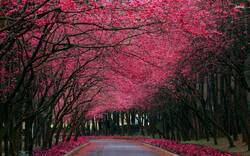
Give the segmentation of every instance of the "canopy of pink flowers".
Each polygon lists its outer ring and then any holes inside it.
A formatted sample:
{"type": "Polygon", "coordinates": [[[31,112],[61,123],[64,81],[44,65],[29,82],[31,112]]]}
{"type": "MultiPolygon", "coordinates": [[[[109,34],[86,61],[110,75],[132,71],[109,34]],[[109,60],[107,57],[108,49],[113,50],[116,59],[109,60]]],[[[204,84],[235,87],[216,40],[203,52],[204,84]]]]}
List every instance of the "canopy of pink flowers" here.
{"type": "MultiPolygon", "coordinates": [[[[48,84],[57,82],[62,77],[65,82],[79,66],[86,65],[74,75],[74,79],[79,85],[86,84],[93,75],[103,77],[107,80],[98,86],[87,91],[80,97],[74,105],[80,105],[80,103],[93,95],[101,88],[105,88],[105,92],[100,93],[95,99],[91,106],[87,116],[92,117],[109,111],[118,110],[124,110],[137,107],[144,108],[148,106],[146,101],[155,91],[156,86],[167,85],[167,87],[173,87],[168,84],[170,78],[175,78],[175,71],[179,70],[187,76],[192,78],[193,74],[190,65],[196,60],[192,57],[202,58],[212,53],[219,53],[218,47],[225,48],[223,41],[223,34],[219,29],[220,25],[219,21],[228,17],[234,16],[237,10],[231,8],[231,0],[218,0],[214,2],[205,0],[139,0],[125,1],[89,0],[87,4],[81,1],[69,0],[58,0],[40,1],[30,0],[31,5],[26,9],[27,0],[0,1],[5,9],[0,11],[0,15],[8,16],[25,11],[23,18],[35,24],[36,27],[22,36],[22,39],[29,44],[25,53],[15,45],[14,48],[21,57],[24,64],[28,62],[33,54],[36,59],[33,60],[34,72],[45,74],[46,79],[39,81],[39,89],[38,93],[47,92],[50,97],[54,92],[54,87],[46,91],[44,87],[46,83],[48,84]],[[55,23],[56,27],[49,32],[54,34],[55,39],[50,39],[48,43],[61,41],[63,45],[69,42],[73,48],[55,54],[51,53],[52,45],[34,55],[34,51],[43,33],[42,28],[51,23],[55,23]],[[60,10],[64,15],[60,18],[53,18],[52,10],[60,10]],[[179,63],[185,61],[189,56],[189,64],[185,64],[185,68],[179,68],[179,63]],[[45,64],[42,59],[45,54],[51,57],[45,64]],[[61,75],[57,77],[50,75],[56,75],[59,71],[63,71],[61,75]],[[29,15],[36,6],[37,9],[34,14],[29,15]],[[42,66],[38,68],[34,68],[42,62],[42,66]],[[42,16],[45,12],[49,12],[46,16],[42,16]],[[37,7],[44,3],[41,7],[37,7]],[[94,59],[98,56],[99,59],[94,59]]],[[[0,91],[6,93],[11,92],[16,86],[14,77],[18,77],[22,71],[18,68],[12,71],[8,71],[1,67],[0,73],[4,80],[14,80],[13,82],[8,85],[0,91]]],[[[0,32],[0,41],[7,42],[7,31],[0,32]]],[[[0,67],[4,66],[5,62],[0,62],[0,67]]],[[[58,100],[57,104],[60,105],[62,100],[58,100]]]]}

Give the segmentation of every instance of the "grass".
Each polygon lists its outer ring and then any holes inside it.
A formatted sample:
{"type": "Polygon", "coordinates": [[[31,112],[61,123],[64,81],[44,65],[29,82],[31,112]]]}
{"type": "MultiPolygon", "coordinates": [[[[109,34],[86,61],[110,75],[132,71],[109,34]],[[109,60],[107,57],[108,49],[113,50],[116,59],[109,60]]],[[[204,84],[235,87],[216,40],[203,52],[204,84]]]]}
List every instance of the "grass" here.
{"type": "Polygon", "coordinates": [[[238,140],[234,142],[235,146],[236,147],[229,148],[229,146],[228,142],[226,138],[219,138],[217,139],[218,143],[218,145],[214,145],[213,137],[212,139],[211,137],[209,142],[208,143],[206,139],[196,140],[198,141],[194,140],[188,141],[184,141],[181,143],[188,143],[195,144],[204,145],[218,149],[224,151],[235,153],[239,153],[243,156],[250,156],[250,151],[247,150],[247,144],[242,142],[242,140],[240,136],[238,140]]]}

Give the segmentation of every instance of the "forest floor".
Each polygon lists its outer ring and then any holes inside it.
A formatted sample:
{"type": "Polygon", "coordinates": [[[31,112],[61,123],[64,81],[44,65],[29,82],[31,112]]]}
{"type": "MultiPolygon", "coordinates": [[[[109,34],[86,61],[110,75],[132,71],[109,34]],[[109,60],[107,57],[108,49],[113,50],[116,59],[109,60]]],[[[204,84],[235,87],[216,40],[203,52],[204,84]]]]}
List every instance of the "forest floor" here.
{"type": "Polygon", "coordinates": [[[204,145],[218,149],[224,151],[236,153],[240,153],[243,156],[250,156],[250,151],[247,150],[247,144],[242,142],[242,139],[240,138],[236,141],[234,142],[235,146],[236,147],[230,148],[229,147],[228,142],[226,138],[218,138],[218,145],[214,145],[214,143],[213,138],[210,138],[210,142],[209,140],[208,143],[206,139],[196,140],[188,141],[184,141],[181,143],[190,143],[195,144],[204,145]]]}

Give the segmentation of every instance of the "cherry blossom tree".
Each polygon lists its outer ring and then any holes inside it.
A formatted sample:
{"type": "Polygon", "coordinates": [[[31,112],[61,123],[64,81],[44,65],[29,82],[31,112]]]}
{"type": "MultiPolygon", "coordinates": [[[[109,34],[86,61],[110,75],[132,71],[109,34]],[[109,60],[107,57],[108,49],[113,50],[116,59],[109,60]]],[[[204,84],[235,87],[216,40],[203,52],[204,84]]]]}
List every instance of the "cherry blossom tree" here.
{"type": "Polygon", "coordinates": [[[28,0],[10,0],[1,2],[0,13],[0,72],[1,114],[0,141],[5,140],[5,154],[16,155],[22,144],[20,134],[24,126],[25,136],[25,150],[31,154],[35,141],[40,145],[42,140],[44,148],[51,147],[54,134],[58,142],[61,133],[68,134],[68,141],[74,133],[76,139],[80,132],[80,126],[84,127],[81,121],[91,117],[101,116],[104,112],[127,110],[136,108],[142,110],[152,106],[148,101],[156,92],[159,86],[165,86],[170,89],[175,89],[170,80],[178,79],[181,72],[189,81],[195,81],[195,71],[208,71],[207,67],[202,63],[213,64],[214,59],[224,55],[224,51],[219,51],[225,48],[233,42],[224,42],[225,34],[220,30],[221,22],[229,18],[235,18],[238,10],[232,7],[230,1],[215,1],[165,0],[143,1],[136,0],[130,1],[106,1],[44,0],[40,1],[28,0]],[[66,122],[70,124],[64,128],[66,122]],[[34,134],[34,125],[37,130],[34,134]],[[50,140],[45,138],[50,135],[50,140]],[[36,136],[41,136],[41,140],[36,136]]]}

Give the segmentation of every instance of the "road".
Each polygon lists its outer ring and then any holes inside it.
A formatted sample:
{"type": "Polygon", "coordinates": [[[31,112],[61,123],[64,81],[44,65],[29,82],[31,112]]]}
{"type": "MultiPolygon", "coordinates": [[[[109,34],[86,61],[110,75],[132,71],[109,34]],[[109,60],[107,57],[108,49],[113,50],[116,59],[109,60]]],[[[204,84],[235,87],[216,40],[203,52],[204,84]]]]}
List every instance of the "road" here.
{"type": "Polygon", "coordinates": [[[167,153],[155,148],[145,146],[141,144],[123,140],[92,140],[89,145],[83,148],[74,154],[73,156],[174,156],[173,154],[167,153]]]}

